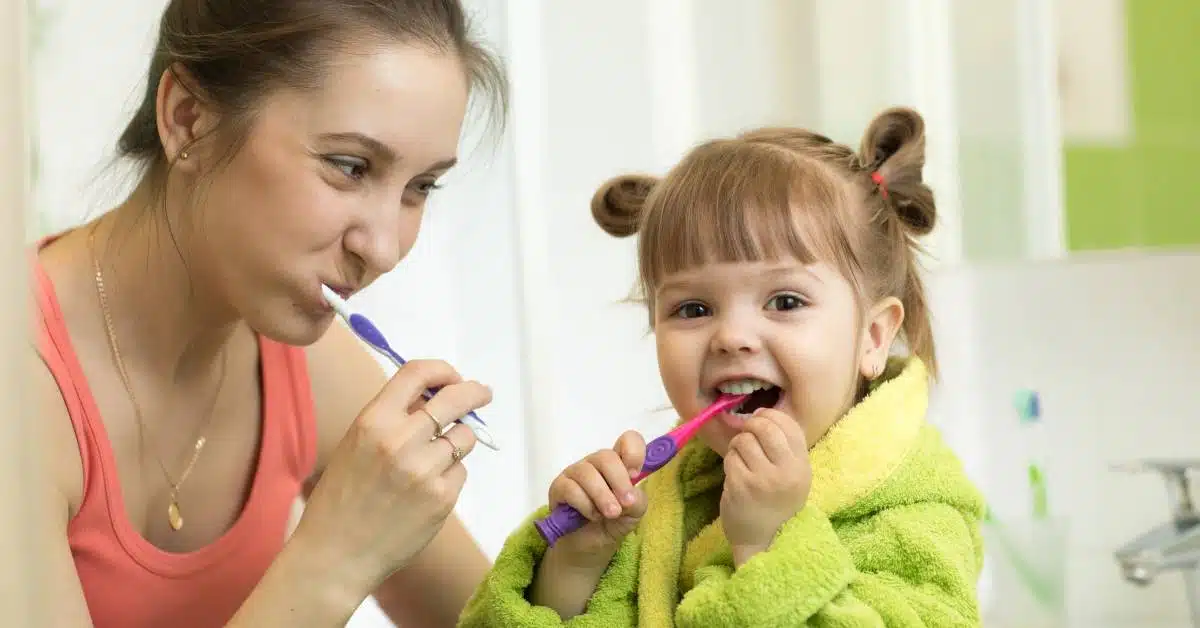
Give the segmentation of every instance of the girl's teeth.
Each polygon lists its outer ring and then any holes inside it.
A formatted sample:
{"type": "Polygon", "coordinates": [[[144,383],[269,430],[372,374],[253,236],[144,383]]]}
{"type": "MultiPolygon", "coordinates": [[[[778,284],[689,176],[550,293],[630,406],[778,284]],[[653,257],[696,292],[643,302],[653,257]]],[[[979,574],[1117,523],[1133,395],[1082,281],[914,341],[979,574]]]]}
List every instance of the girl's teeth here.
{"type": "Polygon", "coordinates": [[[739,380],[722,383],[718,388],[722,393],[731,394],[749,394],[757,390],[767,388],[773,387],[773,384],[760,380],[752,379],[746,379],[744,380],[739,380]]]}

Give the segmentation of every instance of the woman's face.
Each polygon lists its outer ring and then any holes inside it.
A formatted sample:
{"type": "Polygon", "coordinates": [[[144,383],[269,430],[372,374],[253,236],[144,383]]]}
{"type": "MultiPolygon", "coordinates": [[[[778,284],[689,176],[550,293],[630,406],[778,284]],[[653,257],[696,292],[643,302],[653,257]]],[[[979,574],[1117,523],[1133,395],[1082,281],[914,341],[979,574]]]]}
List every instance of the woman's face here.
{"type": "Polygon", "coordinates": [[[258,332],[283,342],[305,346],[319,338],[333,318],[321,297],[322,282],[345,294],[358,291],[395,266],[411,250],[419,230],[426,201],[441,176],[454,165],[470,87],[460,61],[454,56],[414,46],[379,46],[341,54],[318,89],[305,91],[280,90],[264,98],[244,143],[226,167],[215,169],[197,197],[194,251],[202,262],[206,283],[219,287],[228,303],[258,332]]]}

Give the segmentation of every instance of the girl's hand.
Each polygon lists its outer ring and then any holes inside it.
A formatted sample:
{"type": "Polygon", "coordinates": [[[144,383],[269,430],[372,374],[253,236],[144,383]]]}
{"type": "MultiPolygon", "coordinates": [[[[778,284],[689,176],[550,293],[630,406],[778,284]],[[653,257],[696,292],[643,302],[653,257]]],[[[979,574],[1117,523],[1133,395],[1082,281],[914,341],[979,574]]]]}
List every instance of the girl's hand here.
{"type": "Polygon", "coordinates": [[[733,549],[735,564],[739,566],[755,554],[768,548],[779,528],[805,506],[811,485],[812,475],[806,439],[800,425],[788,415],[773,409],[759,409],[745,424],[744,430],[733,438],[724,460],[725,481],[720,506],[720,511],[724,532],[733,549]]]}
{"type": "Polygon", "coordinates": [[[389,575],[403,567],[433,539],[456,504],[467,474],[460,460],[474,448],[477,439],[467,426],[456,424],[439,437],[443,427],[490,402],[491,390],[478,382],[466,381],[446,362],[431,360],[407,362],[393,377],[350,426],[310,496],[293,540],[325,565],[333,578],[348,587],[346,594],[367,596],[389,575]],[[427,402],[421,397],[426,388],[444,387],[427,402]]]}
{"type": "Polygon", "coordinates": [[[564,563],[581,567],[605,567],[625,536],[634,529],[648,507],[645,495],[631,483],[631,477],[641,469],[645,457],[646,445],[642,436],[636,431],[627,431],[619,437],[612,449],[599,450],[565,469],[552,483],[549,490],[549,503],[552,508],[562,503],[570,504],[590,521],[578,530],[561,538],[549,552],[557,555],[564,563]]]}

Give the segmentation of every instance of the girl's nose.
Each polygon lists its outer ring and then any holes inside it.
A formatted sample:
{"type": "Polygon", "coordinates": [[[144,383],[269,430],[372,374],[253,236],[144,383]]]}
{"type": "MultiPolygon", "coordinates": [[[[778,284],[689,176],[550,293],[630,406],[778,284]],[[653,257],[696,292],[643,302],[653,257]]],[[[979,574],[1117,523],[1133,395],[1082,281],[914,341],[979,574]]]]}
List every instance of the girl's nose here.
{"type": "Polygon", "coordinates": [[[744,321],[740,321],[732,316],[721,321],[712,339],[711,348],[715,353],[728,354],[752,354],[758,352],[761,348],[761,342],[753,327],[744,321]]]}

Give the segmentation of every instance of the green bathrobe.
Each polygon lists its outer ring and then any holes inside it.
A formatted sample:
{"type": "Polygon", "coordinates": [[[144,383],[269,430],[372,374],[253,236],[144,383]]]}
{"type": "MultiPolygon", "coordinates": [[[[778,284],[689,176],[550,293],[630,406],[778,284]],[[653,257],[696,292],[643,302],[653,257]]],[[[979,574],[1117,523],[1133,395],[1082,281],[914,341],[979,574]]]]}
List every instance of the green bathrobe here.
{"type": "MultiPolygon", "coordinates": [[[[460,627],[595,627],[765,628],[777,626],[852,627],[972,627],[980,625],[975,586],[982,562],[981,521],[985,503],[938,432],[925,421],[929,382],[926,368],[918,359],[894,360],[880,383],[810,450],[814,479],[806,506],[780,529],[771,547],[736,569],[720,525],[719,502],[723,481],[721,458],[695,440],[670,463],[644,483],[650,507],[636,531],[625,538],[582,615],[563,622],[552,609],[530,605],[526,593],[547,546],[529,520],[509,537],[493,568],[462,612],[460,627]]],[[[547,514],[544,506],[533,518],[547,514]]]]}

